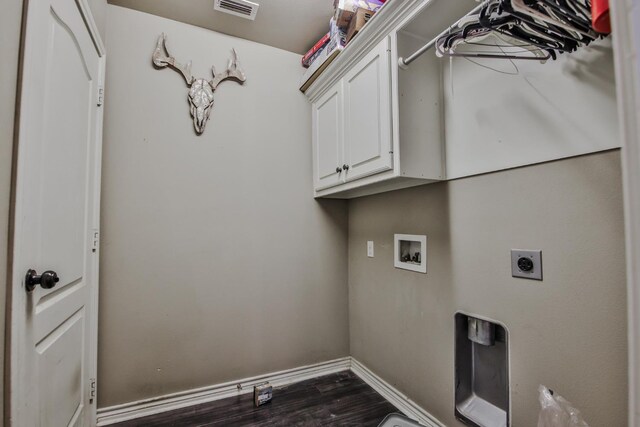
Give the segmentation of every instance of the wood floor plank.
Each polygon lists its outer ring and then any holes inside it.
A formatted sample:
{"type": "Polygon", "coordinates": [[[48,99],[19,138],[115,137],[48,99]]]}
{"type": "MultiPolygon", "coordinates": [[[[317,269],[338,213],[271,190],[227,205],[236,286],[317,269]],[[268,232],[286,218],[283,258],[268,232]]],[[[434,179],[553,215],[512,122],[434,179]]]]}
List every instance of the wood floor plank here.
{"type": "Polygon", "coordinates": [[[280,427],[298,426],[302,427],[339,426],[377,426],[387,414],[400,411],[349,370],[334,374],[308,380],[274,390],[273,402],[258,408],[253,407],[253,394],[247,394],[189,407],[116,424],[115,427],[186,427],[257,426],[280,427]]]}

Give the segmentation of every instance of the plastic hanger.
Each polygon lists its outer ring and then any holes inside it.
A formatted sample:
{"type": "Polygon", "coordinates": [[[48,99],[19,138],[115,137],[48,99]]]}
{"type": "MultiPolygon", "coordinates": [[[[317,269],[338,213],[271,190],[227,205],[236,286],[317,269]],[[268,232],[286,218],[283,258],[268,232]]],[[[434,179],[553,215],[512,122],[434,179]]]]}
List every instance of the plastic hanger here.
{"type": "Polygon", "coordinates": [[[527,5],[524,0],[508,0],[515,11],[526,14],[539,21],[541,21],[563,29],[570,32],[575,32],[580,34],[593,40],[597,36],[592,32],[587,32],[583,31],[577,27],[566,23],[558,19],[553,18],[553,17],[527,5]]]}
{"type": "Polygon", "coordinates": [[[508,59],[527,60],[535,60],[543,63],[552,57],[550,53],[528,43],[522,43],[521,41],[507,35],[497,35],[491,30],[484,28],[480,28],[474,32],[467,28],[467,35],[465,36],[459,31],[446,37],[442,37],[436,44],[436,54],[439,56],[445,56],[475,58],[508,59]],[[481,47],[490,47],[499,49],[501,53],[482,52],[484,51],[460,52],[456,49],[464,45],[468,45],[476,48],[481,47]],[[506,44],[504,45],[499,45],[495,43],[482,43],[490,37],[497,37],[506,44]],[[521,48],[520,52],[513,51],[514,48],[521,48]],[[527,53],[532,55],[521,55],[527,53]]]}

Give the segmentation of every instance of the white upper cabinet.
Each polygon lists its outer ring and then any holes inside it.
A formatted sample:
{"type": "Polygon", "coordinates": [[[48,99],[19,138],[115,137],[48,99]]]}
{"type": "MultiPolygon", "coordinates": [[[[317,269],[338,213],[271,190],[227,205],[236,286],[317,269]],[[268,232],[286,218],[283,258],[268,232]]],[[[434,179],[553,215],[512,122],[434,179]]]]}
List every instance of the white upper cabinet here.
{"type": "Polygon", "coordinates": [[[342,182],[343,148],[343,119],[342,82],[338,82],[333,88],[328,91],[317,101],[313,105],[312,109],[313,113],[312,122],[314,166],[314,185],[316,190],[324,189],[337,185],[342,182]]]}
{"type": "Polygon", "coordinates": [[[394,168],[392,161],[391,106],[390,79],[390,58],[389,39],[385,38],[370,52],[351,69],[346,74],[343,80],[344,96],[344,130],[345,134],[344,145],[345,162],[343,166],[346,182],[394,168]]]}
{"type": "MultiPolygon", "coordinates": [[[[350,198],[433,182],[444,178],[443,170],[440,103],[441,89],[438,64],[435,57],[426,63],[418,62],[407,76],[411,76],[410,82],[398,74],[397,67],[398,44],[407,50],[406,41],[393,34],[378,39],[366,49],[351,51],[357,53],[342,71],[333,76],[326,88],[312,92],[312,132],[314,175],[314,196],[319,197],[350,198]],[[426,72],[439,77],[431,80],[432,84],[413,85],[413,77],[422,78],[426,72]]],[[[350,47],[358,41],[360,34],[351,42],[350,47]]]]}
{"type": "Polygon", "coordinates": [[[392,117],[391,108],[389,39],[385,39],[362,59],[341,79],[313,103],[312,112],[314,167],[314,183],[316,191],[328,189],[364,177],[393,169],[392,117]]]}

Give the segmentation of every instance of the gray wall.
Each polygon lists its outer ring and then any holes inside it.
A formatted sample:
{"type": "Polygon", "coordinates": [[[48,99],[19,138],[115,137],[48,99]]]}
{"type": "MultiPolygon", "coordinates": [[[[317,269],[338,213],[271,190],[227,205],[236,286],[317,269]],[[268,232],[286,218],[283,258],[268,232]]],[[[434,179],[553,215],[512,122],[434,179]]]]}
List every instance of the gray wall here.
{"type": "Polygon", "coordinates": [[[362,198],[349,201],[349,281],[350,337],[352,355],[449,426],[462,425],[453,418],[453,315],[458,309],[502,321],[509,329],[511,344],[511,391],[514,425],[519,427],[536,426],[539,407],[536,389],[543,383],[576,404],[592,426],[623,426],[627,421],[626,317],[623,214],[618,150],[614,151],[362,198]],[[428,271],[426,275],[393,268],[393,233],[427,234],[428,238],[428,271]],[[511,278],[509,248],[543,249],[544,282],[511,278]],[[366,240],[375,240],[375,258],[366,257],[366,240]]]}
{"type": "MultiPolygon", "coordinates": [[[[13,138],[18,67],[22,13],[22,0],[8,0],[3,2],[0,17],[0,77],[0,343],[4,343],[5,337],[5,312],[7,281],[7,259],[9,220],[9,207],[11,191],[11,172],[13,145],[13,138]]],[[[4,388],[0,386],[0,421],[3,416],[4,388]]],[[[0,367],[4,366],[4,353],[0,351],[0,367]]],[[[0,368],[0,382],[4,383],[4,371],[0,368]]]]}
{"type": "Polygon", "coordinates": [[[99,339],[99,408],[349,355],[347,275],[347,207],[344,201],[315,201],[312,197],[310,105],[296,87],[301,72],[299,55],[123,8],[107,6],[107,44],[108,52],[103,169],[99,339]],[[180,61],[193,60],[194,75],[209,78],[211,64],[221,71],[235,46],[248,79],[244,86],[224,81],[215,94],[216,103],[204,134],[196,137],[190,120],[186,84],[179,74],[168,69],[154,70],[150,57],[159,33],[166,32],[170,51],[180,61]]]}

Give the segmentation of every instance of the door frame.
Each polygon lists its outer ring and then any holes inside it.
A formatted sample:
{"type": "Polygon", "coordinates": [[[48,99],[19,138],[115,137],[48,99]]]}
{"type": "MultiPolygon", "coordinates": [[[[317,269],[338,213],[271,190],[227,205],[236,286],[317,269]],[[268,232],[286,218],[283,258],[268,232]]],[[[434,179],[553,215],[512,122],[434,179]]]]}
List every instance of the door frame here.
{"type": "MultiPolygon", "coordinates": [[[[4,388],[4,425],[11,426],[12,410],[13,384],[20,380],[20,374],[13,362],[17,357],[18,346],[13,345],[15,337],[21,333],[22,325],[15,320],[16,313],[22,313],[16,309],[13,281],[16,274],[21,276],[22,272],[13,272],[13,254],[15,249],[17,172],[18,164],[18,150],[20,137],[22,86],[24,67],[25,42],[27,13],[30,1],[38,0],[24,0],[22,16],[16,96],[13,144],[9,222],[6,294],[4,388]]],[[[91,357],[88,369],[92,378],[97,377],[97,363],[99,267],[100,248],[97,243],[91,274],[91,280],[94,285],[91,291],[91,312],[88,318],[90,328],[92,332],[89,344],[91,357]]],[[[99,57],[99,87],[103,88],[106,74],[106,49],[87,0],[75,0],[99,57]]],[[[96,149],[94,163],[95,182],[93,206],[94,210],[93,222],[98,225],[98,234],[100,221],[100,200],[103,128],[104,100],[100,106],[101,112],[96,115],[96,149]]],[[[88,409],[91,415],[92,425],[97,423],[97,400],[88,409]]]]}
{"type": "Polygon", "coordinates": [[[619,124],[622,141],[622,148],[621,152],[623,192],[625,215],[626,267],[627,272],[628,342],[628,426],[640,426],[640,266],[637,262],[640,258],[640,57],[640,21],[632,9],[640,6],[637,1],[612,0],[610,4],[612,25],[614,32],[613,38],[619,124]]]}

